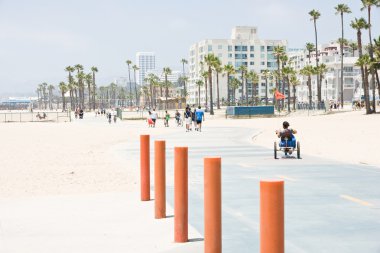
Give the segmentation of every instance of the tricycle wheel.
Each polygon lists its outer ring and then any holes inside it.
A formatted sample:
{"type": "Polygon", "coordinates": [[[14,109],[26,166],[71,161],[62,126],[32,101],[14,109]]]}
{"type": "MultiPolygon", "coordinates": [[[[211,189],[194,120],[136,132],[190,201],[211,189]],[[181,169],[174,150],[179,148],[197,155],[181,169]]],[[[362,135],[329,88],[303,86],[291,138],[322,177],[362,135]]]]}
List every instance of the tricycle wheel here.
{"type": "Polygon", "coordinates": [[[274,159],[277,159],[277,144],[278,143],[274,142],[274,159]]]}
{"type": "Polygon", "coordinates": [[[297,159],[301,159],[300,152],[300,143],[301,142],[297,141],[297,159]]]}

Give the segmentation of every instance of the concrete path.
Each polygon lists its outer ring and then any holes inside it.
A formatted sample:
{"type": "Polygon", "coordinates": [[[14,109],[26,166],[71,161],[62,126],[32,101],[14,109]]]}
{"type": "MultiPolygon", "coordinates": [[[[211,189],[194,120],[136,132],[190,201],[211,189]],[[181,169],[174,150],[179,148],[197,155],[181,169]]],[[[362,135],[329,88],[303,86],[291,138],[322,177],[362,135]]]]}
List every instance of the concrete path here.
{"type": "MultiPolygon", "coordinates": [[[[156,139],[166,139],[168,148],[167,179],[169,204],[173,205],[173,146],[189,146],[189,221],[202,235],[204,230],[203,223],[203,156],[222,156],[222,166],[223,252],[259,252],[259,179],[280,178],[285,179],[285,188],[286,252],[299,253],[305,252],[309,253],[334,252],[354,253],[359,252],[380,252],[380,188],[377,184],[380,180],[380,168],[345,164],[335,162],[307,156],[300,160],[296,159],[273,159],[273,151],[252,145],[250,137],[257,134],[252,128],[242,127],[237,128],[207,127],[207,121],[202,132],[186,132],[172,128],[168,133],[153,138],[152,142],[156,139]]],[[[127,151],[134,153],[132,148],[127,151]]]]}

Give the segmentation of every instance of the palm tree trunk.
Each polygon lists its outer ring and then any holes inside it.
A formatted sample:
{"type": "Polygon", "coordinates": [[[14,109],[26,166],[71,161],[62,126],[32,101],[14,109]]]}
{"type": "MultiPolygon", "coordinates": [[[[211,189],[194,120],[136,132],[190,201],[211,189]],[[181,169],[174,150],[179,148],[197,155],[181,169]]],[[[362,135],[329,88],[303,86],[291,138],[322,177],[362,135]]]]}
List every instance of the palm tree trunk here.
{"type": "MultiPolygon", "coordinates": [[[[369,54],[372,61],[374,59],[373,54],[373,47],[371,29],[371,6],[368,6],[368,24],[369,40],[369,44],[370,48],[369,49],[369,54]]],[[[375,96],[376,98],[375,89],[376,89],[375,82],[375,72],[374,68],[370,68],[371,75],[372,77],[371,82],[373,101],[372,100],[373,113],[377,112],[376,111],[376,105],[375,96]]]]}
{"type": "Polygon", "coordinates": [[[231,95],[231,91],[229,79],[230,76],[227,72],[227,102],[228,100],[227,105],[230,106],[231,95]]]}
{"type": "Polygon", "coordinates": [[[136,76],[136,72],[134,69],[134,83],[135,93],[136,105],[139,106],[138,96],[137,91],[136,76]]]}
{"type": "Polygon", "coordinates": [[[309,98],[309,109],[313,108],[311,107],[312,105],[312,96],[311,81],[311,77],[309,74],[308,78],[308,82],[309,98]]]}
{"type": "Polygon", "coordinates": [[[267,107],[268,104],[268,81],[266,76],[265,81],[265,102],[267,107]]]}
{"type": "Polygon", "coordinates": [[[291,111],[290,104],[290,95],[291,97],[290,84],[289,79],[290,78],[286,77],[287,87],[288,87],[288,91],[287,93],[288,97],[287,102],[288,100],[288,107],[287,105],[288,109],[288,113],[289,112],[291,111]]]}
{"type": "Polygon", "coordinates": [[[167,76],[165,73],[165,108],[167,111],[168,103],[167,105],[168,101],[167,103],[168,95],[168,87],[167,80],[167,76]]]}
{"type": "Polygon", "coordinates": [[[245,81],[245,92],[246,102],[246,106],[250,105],[249,104],[248,88],[248,82],[246,78],[245,81]]]}
{"type": "Polygon", "coordinates": [[[220,99],[219,94],[220,96],[219,91],[219,74],[217,71],[216,75],[217,81],[217,109],[220,109],[220,99]]]}
{"type": "MultiPolygon", "coordinates": [[[[369,97],[369,88],[367,74],[367,70],[362,65],[361,68],[362,82],[364,93],[364,97],[366,109],[366,114],[370,114],[371,113],[369,97]]],[[[357,34],[358,46],[359,58],[362,57],[362,48],[361,33],[360,29],[358,29],[357,34]]]]}
{"type": "Polygon", "coordinates": [[[343,14],[343,12],[341,12],[341,27],[342,37],[340,45],[341,55],[341,75],[340,84],[341,92],[340,96],[341,106],[343,109],[344,99],[343,94],[344,96],[343,87],[343,81],[344,77],[343,76],[344,72],[343,67],[344,56],[343,49],[344,31],[343,14]]]}
{"type": "Polygon", "coordinates": [[[242,70],[241,77],[242,81],[241,88],[241,105],[243,105],[244,95],[244,73],[242,70]]]}
{"type": "Polygon", "coordinates": [[[198,86],[198,106],[202,105],[200,103],[200,86],[198,86]]]}
{"type": "MultiPolygon", "coordinates": [[[[318,38],[317,34],[316,19],[314,19],[315,38],[316,45],[315,43],[316,49],[316,66],[318,69],[319,64],[318,51],[318,38]]],[[[321,86],[320,82],[319,75],[317,75],[317,92],[318,102],[321,102],[321,86]]]]}
{"type": "Polygon", "coordinates": [[[205,100],[206,108],[205,108],[207,112],[208,100],[208,84],[207,77],[205,77],[205,100]]]}
{"type": "Polygon", "coordinates": [[[212,71],[211,66],[209,66],[208,75],[209,79],[210,91],[210,115],[214,115],[213,104],[213,94],[212,79],[212,71]]]}
{"type": "Polygon", "coordinates": [[[297,110],[296,109],[296,105],[295,107],[296,103],[296,88],[294,84],[293,87],[293,111],[297,110]]]}

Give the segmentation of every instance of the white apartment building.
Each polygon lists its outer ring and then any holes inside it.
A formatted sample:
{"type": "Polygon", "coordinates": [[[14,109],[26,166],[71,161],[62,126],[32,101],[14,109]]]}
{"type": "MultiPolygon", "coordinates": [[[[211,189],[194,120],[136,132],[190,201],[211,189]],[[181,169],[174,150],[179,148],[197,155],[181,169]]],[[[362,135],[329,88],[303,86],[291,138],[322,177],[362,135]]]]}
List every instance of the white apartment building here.
{"type": "MultiPolygon", "coordinates": [[[[338,101],[341,93],[340,79],[341,75],[341,60],[340,47],[339,43],[334,42],[327,44],[318,45],[319,60],[319,64],[323,63],[327,66],[328,70],[321,83],[322,94],[322,99],[327,101],[331,100],[338,101]]],[[[343,95],[344,101],[352,101],[352,99],[356,99],[363,95],[360,67],[355,66],[355,63],[359,57],[354,57],[348,46],[344,46],[343,84],[343,95]]],[[[311,56],[309,59],[308,52],[304,49],[300,49],[298,50],[288,51],[289,59],[292,61],[291,66],[295,68],[298,71],[307,65],[316,66],[316,55],[315,51],[311,52],[311,56]]],[[[308,102],[308,96],[309,98],[307,83],[307,77],[299,75],[301,83],[297,88],[297,98],[299,102],[308,102]]],[[[312,99],[317,102],[317,76],[312,76],[312,99]]]]}
{"type": "Polygon", "coordinates": [[[139,69],[137,72],[137,76],[136,80],[138,85],[143,85],[145,76],[146,76],[146,72],[150,70],[154,70],[156,67],[156,60],[155,53],[153,52],[137,52],[136,55],[136,65],[137,65],[139,69]]]}
{"type": "MultiPolygon", "coordinates": [[[[261,40],[258,36],[256,27],[246,26],[238,26],[232,29],[232,34],[230,39],[206,39],[192,45],[189,52],[189,80],[187,89],[188,95],[187,103],[192,104],[198,104],[198,88],[196,85],[196,80],[203,80],[200,73],[207,70],[207,66],[202,63],[207,54],[212,53],[219,58],[223,66],[229,64],[237,68],[242,65],[246,65],[248,70],[252,70],[259,74],[264,70],[274,70],[278,67],[273,52],[274,47],[280,45],[287,48],[287,40],[261,40]]],[[[227,100],[227,79],[225,75],[219,74],[219,84],[220,100],[227,100]]],[[[258,92],[259,96],[264,97],[266,92],[265,87],[265,80],[261,76],[258,92]]],[[[200,92],[200,102],[203,107],[205,104],[205,88],[203,85],[200,92]]],[[[248,91],[249,97],[252,97],[253,92],[251,84],[248,84],[248,91]]],[[[213,97],[215,102],[216,96],[216,85],[214,81],[213,86],[213,97]]],[[[272,80],[268,84],[268,93],[275,85],[272,80]]],[[[236,98],[240,98],[240,91],[236,91],[236,98]]],[[[239,79],[241,75],[237,73],[235,77],[239,79]]],[[[216,80],[215,76],[212,80],[216,80]]]]}

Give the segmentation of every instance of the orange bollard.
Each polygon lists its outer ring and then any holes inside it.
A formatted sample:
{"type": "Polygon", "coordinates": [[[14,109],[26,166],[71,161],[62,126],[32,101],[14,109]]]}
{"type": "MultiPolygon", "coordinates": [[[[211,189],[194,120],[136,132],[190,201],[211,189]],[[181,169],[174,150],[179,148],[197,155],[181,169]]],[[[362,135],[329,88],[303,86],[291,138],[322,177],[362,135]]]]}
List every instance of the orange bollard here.
{"type": "Polygon", "coordinates": [[[154,183],[155,191],[155,218],[158,219],[162,218],[166,218],[166,178],[165,174],[166,162],[165,147],[166,145],[164,140],[156,140],[155,143],[155,185],[154,183]]]}
{"type": "Polygon", "coordinates": [[[284,180],[261,180],[260,183],[260,253],[284,253],[284,180]]]}
{"type": "Polygon", "coordinates": [[[221,220],[222,222],[221,213],[221,157],[204,158],[204,227],[204,253],[222,253],[222,229],[221,220]]]}
{"type": "Polygon", "coordinates": [[[141,195],[141,201],[149,201],[150,199],[150,136],[148,135],[140,135],[140,163],[141,195]]]}
{"type": "Polygon", "coordinates": [[[188,147],[175,147],[174,152],[174,242],[188,242],[188,147]]]}

